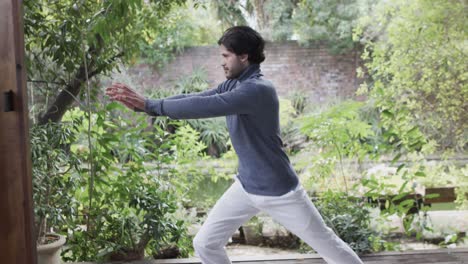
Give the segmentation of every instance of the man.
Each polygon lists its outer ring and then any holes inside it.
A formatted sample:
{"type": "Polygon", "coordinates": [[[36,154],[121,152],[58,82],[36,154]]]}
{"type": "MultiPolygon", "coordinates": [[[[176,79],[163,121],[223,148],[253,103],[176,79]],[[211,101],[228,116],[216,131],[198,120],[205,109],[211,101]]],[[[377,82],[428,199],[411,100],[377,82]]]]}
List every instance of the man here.
{"type": "Polygon", "coordinates": [[[215,204],[203,225],[195,237],[193,243],[195,250],[204,264],[224,264],[231,263],[224,248],[232,234],[245,222],[261,211],[268,213],[271,217],[302,239],[315,250],[329,263],[349,264],[362,263],[357,254],[325,224],[321,216],[303,188],[293,168],[288,157],[282,149],[283,143],[280,137],[279,103],[276,91],[271,82],[262,78],[260,65],[264,60],[264,39],[255,31],[246,25],[229,28],[218,41],[222,57],[222,65],[227,79],[216,87],[199,93],[177,95],[161,99],[148,99],[138,94],[125,85],[117,83],[106,89],[110,97],[137,111],[143,111],[154,116],[167,116],[173,119],[188,119],[226,116],[227,124],[233,146],[238,156],[239,162],[238,172],[232,185],[215,204]]]}

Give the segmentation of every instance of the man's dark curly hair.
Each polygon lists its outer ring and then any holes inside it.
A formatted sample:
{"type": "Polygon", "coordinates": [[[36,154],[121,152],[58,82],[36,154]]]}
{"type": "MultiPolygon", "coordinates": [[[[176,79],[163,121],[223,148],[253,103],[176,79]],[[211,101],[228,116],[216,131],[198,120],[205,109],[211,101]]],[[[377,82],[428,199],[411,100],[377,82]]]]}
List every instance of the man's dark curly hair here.
{"type": "Polygon", "coordinates": [[[259,64],[265,60],[265,56],[264,51],[265,41],[258,32],[251,28],[247,26],[235,26],[226,30],[223,35],[218,41],[218,45],[224,45],[228,51],[235,53],[237,55],[248,54],[248,59],[250,63],[255,63],[259,64]]]}

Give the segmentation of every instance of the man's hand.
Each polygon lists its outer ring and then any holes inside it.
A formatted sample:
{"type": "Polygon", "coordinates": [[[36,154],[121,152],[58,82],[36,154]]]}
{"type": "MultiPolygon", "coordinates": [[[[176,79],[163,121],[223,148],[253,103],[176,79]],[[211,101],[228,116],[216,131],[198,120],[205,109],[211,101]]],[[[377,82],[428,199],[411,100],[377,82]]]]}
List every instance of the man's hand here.
{"type": "Polygon", "coordinates": [[[120,102],[132,110],[137,110],[144,111],[145,107],[145,97],[139,94],[129,87],[121,83],[113,83],[110,87],[106,88],[106,93],[110,98],[111,100],[120,102]]]}

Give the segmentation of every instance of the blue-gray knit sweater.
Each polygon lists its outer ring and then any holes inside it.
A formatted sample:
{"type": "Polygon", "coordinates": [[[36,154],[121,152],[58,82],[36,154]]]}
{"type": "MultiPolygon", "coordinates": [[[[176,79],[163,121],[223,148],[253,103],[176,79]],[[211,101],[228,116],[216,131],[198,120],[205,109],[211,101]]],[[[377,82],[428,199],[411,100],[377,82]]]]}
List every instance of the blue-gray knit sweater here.
{"type": "Polygon", "coordinates": [[[178,95],[161,99],[146,99],[145,104],[145,111],[149,114],[155,116],[167,116],[173,119],[193,119],[226,116],[227,125],[233,147],[237,154],[239,163],[237,176],[246,191],[251,194],[273,196],[280,196],[295,188],[299,181],[287,155],[282,149],[283,143],[280,134],[279,111],[279,101],[276,91],[271,82],[261,78],[260,64],[250,64],[241,74],[238,78],[226,80],[214,88],[198,93],[178,95]]]}

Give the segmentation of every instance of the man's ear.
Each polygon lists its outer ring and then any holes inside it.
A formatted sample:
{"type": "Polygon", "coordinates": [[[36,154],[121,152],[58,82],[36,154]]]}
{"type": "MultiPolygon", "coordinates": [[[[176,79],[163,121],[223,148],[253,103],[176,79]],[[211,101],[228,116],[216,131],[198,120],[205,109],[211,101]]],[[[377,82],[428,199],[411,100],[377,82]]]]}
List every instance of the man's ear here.
{"type": "Polygon", "coordinates": [[[239,57],[240,61],[244,63],[248,61],[248,54],[241,54],[243,55],[239,55],[239,57]]]}

